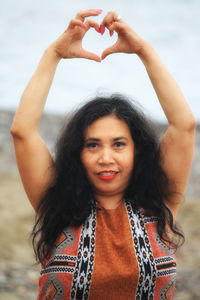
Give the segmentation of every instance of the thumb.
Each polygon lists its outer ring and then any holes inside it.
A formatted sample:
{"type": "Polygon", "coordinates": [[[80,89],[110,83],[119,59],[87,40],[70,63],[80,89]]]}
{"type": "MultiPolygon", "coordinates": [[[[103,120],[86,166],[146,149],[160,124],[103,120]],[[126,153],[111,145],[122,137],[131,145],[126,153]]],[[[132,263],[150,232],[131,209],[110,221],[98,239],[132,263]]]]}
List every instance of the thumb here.
{"type": "Polygon", "coordinates": [[[111,47],[105,49],[102,54],[101,56],[102,60],[104,59],[109,55],[117,52],[116,49],[116,45],[112,45],[111,47]]]}
{"type": "Polygon", "coordinates": [[[101,58],[97,55],[94,53],[87,51],[83,49],[81,55],[82,53],[82,57],[88,59],[93,60],[99,62],[101,62],[101,58]]]}

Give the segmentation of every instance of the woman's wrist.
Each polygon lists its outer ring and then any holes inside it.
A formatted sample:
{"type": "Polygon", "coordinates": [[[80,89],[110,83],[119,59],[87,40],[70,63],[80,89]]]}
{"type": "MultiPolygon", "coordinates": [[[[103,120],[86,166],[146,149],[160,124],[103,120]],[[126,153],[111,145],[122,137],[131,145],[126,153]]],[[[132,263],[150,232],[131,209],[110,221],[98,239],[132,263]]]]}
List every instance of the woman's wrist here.
{"type": "Polygon", "coordinates": [[[146,67],[149,65],[150,65],[154,62],[158,60],[158,56],[156,52],[152,46],[151,45],[151,44],[146,41],[144,41],[142,46],[140,50],[139,50],[137,54],[138,56],[146,67]]]}
{"type": "Polygon", "coordinates": [[[51,45],[45,50],[44,55],[48,56],[52,61],[58,64],[62,58],[59,56],[55,49],[53,45],[51,45]]]}
{"type": "Polygon", "coordinates": [[[145,60],[148,59],[149,55],[150,55],[150,51],[154,50],[153,49],[151,45],[145,40],[143,40],[140,50],[137,53],[137,54],[141,60],[145,60]]]}

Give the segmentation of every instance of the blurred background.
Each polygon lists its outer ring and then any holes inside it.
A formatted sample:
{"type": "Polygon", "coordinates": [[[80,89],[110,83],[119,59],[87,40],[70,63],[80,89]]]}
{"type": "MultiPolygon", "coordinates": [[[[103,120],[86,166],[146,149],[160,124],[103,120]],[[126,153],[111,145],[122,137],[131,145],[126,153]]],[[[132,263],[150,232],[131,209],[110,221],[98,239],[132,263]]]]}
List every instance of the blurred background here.
{"type": "MultiPolygon", "coordinates": [[[[25,195],[17,170],[12,141],[9,131],[14,112],[17,107],[22,93],[34,71],[45,49],[64,31],[70,20],[80,10],[90,8],[98,8],[103,9],[103,13],[95,19],[99,24],[108,10],[115,10],[141,35],[153,45],[170,71],[178,82],[198,122],[200,123],[200,101],[199,97],[200,67],[200,2],[196,0],[156,0],[152,1],[144,0],[117,0],[113,1],[79,0],[72,1],[64,0],[17,0],[0,0],[0,300],[29,300],[36,299],[37,293],[37,280],[39,272],[39,267],[34,265],[34,257],[30,242],[28,238],[34,222],[34,212],[25,195]]],[[[159,105],[143,66],[135,55],[116,54],[108,57],[101,63],[79,59],[63,60],[58,67],[45,109],[45,113],[41,122],[40,132],[52,153],[56,138],[65,115],[89,98],[98,93],[120,92],[130,96],[142,105],[146,114],[155,121],[160,135],[166,128],[166,119],[159,105]]],[[[178,267],[178,277],[176,299],[187,300],[200,299],[200,155],[200,124],[197,131],[194,160],[189,184],[177,220],[181,224],[187,240],[177,253],[178,267]]],[[[107,31],[102,37],[92,29],[86,35],[83,42],[85,48],[100,55],[103,49],[114,43],[117,38],[116,33],[111,39],[107,31]]]]}

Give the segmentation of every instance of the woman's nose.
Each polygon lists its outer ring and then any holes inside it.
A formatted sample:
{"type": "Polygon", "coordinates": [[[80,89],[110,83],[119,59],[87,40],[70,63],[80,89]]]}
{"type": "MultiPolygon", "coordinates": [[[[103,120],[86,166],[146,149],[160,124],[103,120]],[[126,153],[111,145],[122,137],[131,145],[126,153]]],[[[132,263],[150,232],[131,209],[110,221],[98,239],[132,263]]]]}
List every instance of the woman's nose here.
{"type": "Polygon", "coordinates": [[[109,164],[114,162],[113,153],[114,152],[110,149],[105,148],[107,149],[102,149],[101,153],[100,151],[99,159],[99,163],[102,164],[109,164]]]}

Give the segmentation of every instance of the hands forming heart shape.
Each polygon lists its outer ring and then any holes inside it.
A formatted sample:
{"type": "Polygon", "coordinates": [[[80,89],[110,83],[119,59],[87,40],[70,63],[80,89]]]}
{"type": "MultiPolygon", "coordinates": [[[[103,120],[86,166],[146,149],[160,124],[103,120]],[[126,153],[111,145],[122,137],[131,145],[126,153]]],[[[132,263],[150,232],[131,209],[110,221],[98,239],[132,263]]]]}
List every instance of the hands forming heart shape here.
{"type": "Polygon", "coordinates": [[[84,58],[100,62],[107,56],[113,53],[117,53],[121,52],[126,53],[135,53],[139,55],[144,45],[145,41],[139,35],[135,33],[133,29],[126,23],[123,20],[116,12],[112,11],[108,12],[99,26],[94,20],[88,19],[85,22],[85,18],[92,16],[97,16],[101,14],[102,10],[89,9],[78,13],[75,18],[71,20],[68,27],[65,31],[52,45],[55,51],[59,58],[84,58]],[[109,30],[111,37],[115,31],[118,35],[118,40],[111,46],[104,50],[100,58],[96,53],[89,52],[82,47],[82,40],[86,33],[92,26],[98,33],[103,35],[106,28],[109,30]]]}

